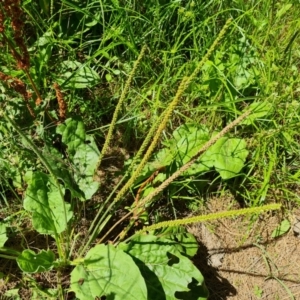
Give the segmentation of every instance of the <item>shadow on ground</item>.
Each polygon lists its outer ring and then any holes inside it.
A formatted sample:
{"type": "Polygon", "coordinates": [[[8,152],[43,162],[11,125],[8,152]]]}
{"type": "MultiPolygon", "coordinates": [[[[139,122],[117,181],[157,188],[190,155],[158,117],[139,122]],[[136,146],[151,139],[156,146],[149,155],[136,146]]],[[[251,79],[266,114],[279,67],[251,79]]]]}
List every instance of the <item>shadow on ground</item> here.
{"type": "Polygon", "coordinates": [[[233,285],[232,286],[227,279],[220,276],[217,269],[213,267],[208,264],[208,258],[209,256],[207,248],[202,244],[200,244],[198,251],[196,255],[193,259],[194,264],[198,267],[204,277],[206,285],[209,291],[210,297],[207,299],[212,300],[225,300],[229,296],[236,295],[237,292],[233,285]]]}

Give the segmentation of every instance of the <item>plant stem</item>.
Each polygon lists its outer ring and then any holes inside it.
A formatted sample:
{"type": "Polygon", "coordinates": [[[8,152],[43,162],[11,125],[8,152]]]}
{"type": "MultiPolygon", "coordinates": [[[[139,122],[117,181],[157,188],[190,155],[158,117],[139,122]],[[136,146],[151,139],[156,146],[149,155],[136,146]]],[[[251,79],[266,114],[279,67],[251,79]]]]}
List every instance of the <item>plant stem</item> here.
{"type": "Polygon", "coordinates": [[[31,85],[35,92],[38,99],[40,99],[41,102],[42,98],[33,80],[32,79],[32,78],[28,70],[26,69],[24,69],[24,71],[31,84],[31,85]]]}
{"type": "Polygon", "coordinates": [[[159,139],[162,132],[165,128],[168,121],[173,111],[181,98],[181,97],[194,78],[195,78],[205,63],[211,55],[225,34],[232,20],[233,19],[229,19],[226,23],[213,43],[207,52],[198,64],[197,66],[190,76],[183,78],[172,101],[168,106],[166,110],[163,114],[163,118],[153,138],[153,140],[144,156],[144,157],[134,172],[132,176],[127,183],[123,187],[115,198],[114,202],[118,202],[125,194],[131,186],[132,186],[149,159],[157,144],[159,139]]]}
{"type": "Polygon", "coordinates": [[[162,228],[167,227],[175,227],[177,226],[190,224],[194,223],[203,222],[219,219],[229,217],[233,217],[248,214],[254,214],[261,213],[268,210],[277,210],[281,208],[281,204],[270,204],[268,205],[267,205],[256,207],[247,208],[235,210],[226,211],[214,213],[202,216],[197,216],[189,218],[175,220],[160,222],[156,224],[149,226],[144,227],[144,228],[136,233],[137,234],[147,231],[151,231],[162,228]]]}
{"type": "Polygon", "coordinates": [[[99,229],[100,225],[103,225],[104,220],[115,204],[114,202],[111,202],[102,216],[98,222],[97,221],[102,212],[106,206],[112,198],[116,191],[123,182],[127,177],[129,173],[126,173],[114,188],[113,190],[102,205],[101,206],[96,215],[92,223],[89,228],[88,232],[90,233],[88,241],[82,244],[84,245],[78,250],[80,256],[84,255],[83,254],[90,245],[94,240],[96,236],[99,232],[99,229]]]}
{"type": "Polygon", "coordinates": [[[119,224],[127,218],[134,213],[135,209],[137,209],[143,206],[157,195],[162,191],[177,178],[191,166],[199,157],[203,153],[229,131],[245,119],[251,112],[251,110],[247,110],[239,117],[229,124],[220,132],[203,145],[199,151],[191,158],[191,160],[174,173],[156,189],[142,200],[138,204],[132,211],[128,213],[124,216],[112,226],[104,236],[100,239],[99,243],[101,243],[108,235],[111,231],[115,229],[118,224],[119,224]]]}
{"type": "Polygon", "coordinates": [[[126,81],[125,86],[123,90],[120,98],[114,112],[107,136],[96,165],[95,172],[96,173],[108,148],[111,140],[112,138],[113,131],[115,127],[117,120],[118,115],[122,105],[125,99],[125,97],[128,91],[134,75],[136,71],[137,67],[141,60],[147,48],[148,47],[144,46],[143,47],[137,59],[134,64],[133,68],[130,73],[128,78],[126,81]]]}

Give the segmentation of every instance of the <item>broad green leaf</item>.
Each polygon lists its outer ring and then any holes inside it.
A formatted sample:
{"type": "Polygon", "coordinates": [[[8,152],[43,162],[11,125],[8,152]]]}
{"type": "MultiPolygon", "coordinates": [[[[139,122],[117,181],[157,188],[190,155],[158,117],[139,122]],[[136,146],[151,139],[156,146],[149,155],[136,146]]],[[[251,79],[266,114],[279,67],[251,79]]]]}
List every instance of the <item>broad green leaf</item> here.
{"type": "Polygon", "coordinates": [[[75,154],[73,160],[76,170],[75,176],[74,177],[80,189],[84,192],[85,200],[91,199],[91,198],[98,189],[100,184],[93,179],[94,174],[98,159],[100,154],[97,146],[92,136],[87,136],[85,143],[80,145],[77,149],[75,154]]]}
{"type": "Polygon", "coordinates": [[[47,161],[52,168],[52,170],[57,178],[63,181],[65,189],[69,189],[73,197],[81,198],[83,199],[84,198],[84,194],[80,189],[78,185],[72,177],[69,171],[70,167],[67,163],[63,160],[62,155],[58,150],[50,146],[43,148],[43,155],[47,160],[47,161]]]}
{"type": "MultiPolygon", "coordinates": [[[[174,137],[163,143],[167,147],[159,151],[157,156],[158,160],[155,160],[156,164],[159,160],[161,165],[166,166],[170,166],[175,159],[176,165],[176,169],[180,168],[184,164],[188,162],[198,151],[204,143],[208,141],[210,136],[208,130],[205,126],[192,124],[186,124],[178,127],[173,133],[173,136],[174,137]]],[[[200,173],[209,170],[210,167],[207,163],[199,162],[190,167],[183,175],[192,175],[200,173]]]]}
{"type": "Polygon", "coordinates": [[[161,237],[169,239],[175,243],[174,245],[181,254],[184,254],[190,257],[191,257],[195,256],[198,250],[198,243],[195,237],[191,233],[187,232],[186,228],[181,226],[179,227],[168,227],[157,230],[154,234],[161,237]]]}
{"type": "Polygon", "coordinates": [[[250,72],[243,67],[243,66],[240,65],[236,67],[235,73],[233,79],[233,83],[236,89],[239,90],[240,90],[249,86],[252,82],[253,76],[252,72],[250,72]]]}
{"type": "Polygon", "coordinates": [[[100,81],[100,77],[90,66],[84,65],[77,61],[63,61],[60,67],[61,75],[57,79],[58,84],[66,88],[75,88],[77,89],[91,87],[100,81]]]}
{"type": "Polygon", "coordinates": [[[205,127],[188,124],[187,125],[183,125],[176,129],[173,135],[176,142],[175,148],[177,152],[176,160],[180,166],[188,162],[198,151],[203,144],[209,140],[209,135],[208,131],[205,127]]]}
{"type": "Polygon", "coordinates": [[[0,247],[4,247],[4,245],[8,238],[7,237],[6,229],[7,227],[5,224],[1,223],[0,224],[0,247]]]}
{"type": "Polygon", "coordinates": [[[286,219],[282,221],[272,233],[271,237],[274,238],[276,238],[286,233],[290,230],[291,225],[289,221],[289,220],[286,219]]]}
{"type": "MultiPolygon", "coordinates": [[[[244,37],[243,37],[236,41],[233,41],[228,49],[224,54],[227,58],[225,59],[226,63],[227,76],[228,80],[232,82],[235,90],[243,90],[254,85],[256,86],[261,77],[260,73],[260,69],[258,66],[262,63],[259,57],[257,49],[253,46],[251,42],[244,37]]],[[[235,92],[232,89],[231,91],[234,97],[235,92]]]]}
{"type": "Polygon", "coordinates": [[[66,122],[58,126],[56,131],[57,133],[62,135],[62,142],[68,147],[67,150],[68,153],[71,158],[74,156],[79,145],[85,143],[86,136],[84,124],[81,119],[71,118],[68,119],[64,121],[66,122]]]}
{"type": "MultiPolygon", "coordinates": [[[[58,188],[51,177],[49,175],[39,172],[33,172],[31,180],[27,188],[24,203],[25,210],[32,212],[32,220],[33,226],[39,233],[46,234],[62,233],[66,228],[67,224],[66,223],[71,219],[72,215],[71,207],[69,203],[63,202],[58,188]],[[64,212],[64,205],[66,210],[64,212]]],[[[64,188],[61,186],[62,193],[64,193],[64,188]]]]}
{"type": "Polygon", "coordinates": [[[184,171],[184,175],[190,175],[188,176],[199,174],[209,170],[210,168],[209,161],[201,161],[196,163],[194,163],[185,173],[184,171]]]}
{"type": "Polygon", "coordinates": [[[112,71],[114,75],[120,75],[121,73],[121,71],[117,69],[113,69],[112,71]]]}
{"type": "MultiPolygon", "coordinates": [[[[210,137],[207,128],[203,126],[197,126],[193,124],[186,124],[188,125],[183,125],[176,129],[173,134],[175,143],[172,141],[170,141],[170,150],[174,152],[177,168],[179,168],[190,160],[199,150],[204,143],[208,141],[210,137]]],[[[202,163],[197,163],[199,164],[195,164],[184,173],[186,175],[192,175],[206,171],[210,168],[207,165],[202,163]]]]}
{"type": "Polygon", "coordinates": [[[154,170],[158,169],[158,168],[170,165],[171,163],[174,159],[174,153],[170,150],[166,148],[162,148],[156,155],[155,153],[153,162],[150,163],[154,170]]]}
{"type": "Polygon", "coordinates": [[[160,183],[164,182],[167,178],[167,176],[166,172],[163,172],[163,169],[161,172],[157,174],[157,175],[153,181],[153,184],[160,183]]]}
{"type": "Polygon", "coordinates": [[[62,142],[68,146],[67,151],[73,164],[75,169],[75,173],[74,178],[80,189],[84,193],[84,197],[78,197],[82,200],[86,200],[90,199],[93,195],[99,188],[99,183],[93,180],[95,169],[100,153],[96,144],[93,137],[85,134],[85,129],[82,120],[78,119],[67,119],[65,123],[59,126],[56,132],[62,135],[62,142]]]}
{"type": "Polygon", "coordinates": [[[272,111],[272,105],[268,102],[264,101],[266,102],[255,102],[250,105],[247,108],[247,110],[251,108],[252,112],[241,124],[250,125],[257,119],[264,117],[272,111]]]}
{"type": "MultiPolygon", "coordinates": [[[[177,169],[190,160],[192,156],[196,154],[199,149],[209,138],[208,130],[202,125],[187,124],[179,127],[173,132],[173,138],[170,139],[164,142],[165,147],[152,156],[153,157],[149,163],[147,163],[145,167],[141,173],[136,181],[138,183],[152,175],[155,171],[163,167],[168,167],[173,164],[177,169]]],[[[196,173],[207,170],[209,169],[204,165],[198,164],[196,173]]],[[[166,177],[166,172],[162,171],[159,173],[165,175],[159,175],[155,180],[155,182],[159,182],[166,177]]],[[[193,170],[188,170],[185,174],[189,175],[193,174],[193,170]]]]}
{"type": "Polygon", "coordinates": [[[34,273],[42,272],[51,270],[53,268],[54,264],[55,257],[54,253],[50,250],[46,251],[42,250],[37,254],[33,251],[28,249],[23,251],[21,255],[18,256],[17,261],[18,265],[23,272],[34,273]]]}
{"type": "MultiPolygon", "coordinates": [[[[146,186],[143,191],[141,195],[141,198],[143,198],[147,196],[155,190],[155,188],[153,186],[149,185],[150,186],[146,186]]],[[[136,203],[133,203],[133,207],[137,206],[136,205],[136,203]]],[[[144,209],[143,207],[142,211],[144,209]]],[[[147,203],[146,206],[147,208],[147,203]]]]}
{"type": "Polygon", "coordinates": [[[120,249],[116,249],[114,246],[101,244],[94,247],[88,252],[84,260],[83,264],[77,265],[71,274],[71,290],[75,292],[77,298],[83,300],[92,300],[106,296],[106,299],[123,300],[139,300],[148,299],[146,286],[143,278],[138,268],[131,257],[120,249]]]}
{"type": "Polygon", "coordinates": [[[172,240],[178,243],[183,249],[183,253],[190,257],[191,257],[195,256],[198,250],[198,244],[196,239],[192,234],[185,232],[181,233],[177,233],[169,236],[168,239],[172,240]]]}
{"type": "Polygon", "coordinates": [[[207,150],[201,158],[201,162],[205,162],[210,161],[211,166],[215,167],[216,171],[218,171],[222,179],[228,179],[236,176],[240,172],[244,165],[248,152],[246,149],[246,144],[245,140],[241,139],[234,138],[222,137],[213,145],[207,150]]]}
{"type": "Polygon", "coordinates": [[[152,235],[141,235],[128,243],[119,245],[132,256],[139,268],[146,282],[149,300],[163,300],[186,299],[205,300],[208,296],[208,292],[204,282],[203,276],[190,260],[186,257],[180,254],[177,248],[178,244],[171,240],[157,237],[152,235]]]}
{"type": "Polygon", "coordinates": [[[12,289],[5,292],[4,296],[9,297],[9,299],[16,300],[21,300],[21,297],[19,295],[19,290],[17,287],[16,289],[12,289]]]}
{"type": "Polygon", "coordinates": [[[41,46],[45,46],[52,43],[53,39],[52,37],[52,33],[49,29],[49,31],[46,31],[41,37],[37,39],[36,44],[36,46],[43,47],[41,46]]]}

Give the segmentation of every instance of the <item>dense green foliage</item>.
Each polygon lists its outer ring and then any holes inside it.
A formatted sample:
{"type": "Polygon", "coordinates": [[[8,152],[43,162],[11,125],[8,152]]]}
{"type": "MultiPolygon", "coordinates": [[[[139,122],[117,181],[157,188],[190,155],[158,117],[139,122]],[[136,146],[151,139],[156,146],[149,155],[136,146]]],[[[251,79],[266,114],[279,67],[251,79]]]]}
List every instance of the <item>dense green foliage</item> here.
{"type": "MultiPolygon", "coordinates": [[[[246,206],[253,207],[274,202],[298,206],[300,171],[299,145],[300,103],[300,52],[299,47],[300,11],[297,4],[287,0],[183,1],[152,0],[148,1],[80,1],[37,1],[5,1],[1,4],[0,129],[0,259],[11,259],[13,268],[22,270],[17,284],[0,289],[0,295],[21,299],[18,293],[22,288],[30,291],[30,299],[64,299],[68,295],[72,299],[146,299],[207,299],[208,293],[203,276],[191,261],[197,250],[197,240],[183,228],[178,227],[133,235],[141,226],[176,218],[186,212],[194,212],[212,196],[227,190],[246,206]],[[180,85],[203,61],[203,67],[182,94],[155,149],[128,190],[118,199],[116,195],[144,156],[134,156],[150,130],[162,123],[163,117],[180,85]],[[224,134],[186,170],[143,206],[138,206],[138,201],[149,195],[196,155],[201,147],[249,108],[253,112],[231,131],[224,134]],[[98,170],[99,157],[117,104],[122,95],[124,101],[120,108],[110,146],[98,170]],[[231,23],[208,59],[202,60],[229,19],[231,23]],[[34,277],[37,273],[51,279],[49,285],[43,286],[41,277],[34,277]],[[40,242],[29,243],[31,235],[42,237],[40,242]],[[19,27],[13,26],[16,11],[20,20],[19,27]],[[145,55],[137,61],[140,51],[146,45],[145,55]],[[127,83],[131,84],[127,93],[123,93],[127,83]],[[23,14],[17,8],[13,11],[8,7],[21,7],[23,14]],[[70,280],[63,281],[64,276],[69,276],[70,280]],[[135,70],[134,62],[140,63],[135,70]]],[[[12,275],[0,269],[1,279],[8,283],[13,281],[12,275]]],[[[287,231],[290,225],[285,222],[274,234],[274,238],[287,231]]]]}

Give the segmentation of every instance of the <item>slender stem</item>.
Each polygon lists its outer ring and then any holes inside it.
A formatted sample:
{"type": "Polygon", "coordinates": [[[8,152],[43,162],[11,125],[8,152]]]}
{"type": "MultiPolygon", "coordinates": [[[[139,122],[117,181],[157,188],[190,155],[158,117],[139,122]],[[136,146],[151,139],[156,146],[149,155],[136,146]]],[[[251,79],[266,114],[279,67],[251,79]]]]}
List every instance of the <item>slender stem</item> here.
{"type": "Polygon", "coordinates": [[[271,204],[262,206],[246,208],[242,209],[223,211],[206,215],[195,216],[193,217],[175,220],[165,221],[145,227],[141,230],[136,233],[138,234],[147,231],[151,231],[162,228],[167,227],[173,227],[195,223],[199,222],[203,222],[229,217],[233,217],[248,214],[254,214],[261,213],[267,210],[277,210],[281,208],[281,204],[275,204],[271,204]]]}
{"type": "Polygon", "coordinates": [[[230,130],[244,120],[251,112],[251,110],[247,110],[241,115],[236,119],[226,126],[223,130],[213,137],[201,147],[199,151],[191,158],[191,160],[174,173],[156,189],[137,204],[135,208],[124,216],[112,226],[100,240],[98,243],[100,243],[107,237],[109,233],[113,231],[116,227],[119,224],[132,214],[136,211],[134,210],[143,206],[157,195],[162,191],[177,178],[191,166],[199,157],[201,155],[209,148],[215,143],[230,130]]]}
{"type": "Polygon", "coordinates": [[[0,254],[0,257],[3,258],[14,260],[16,260],[17,257],[8,255],[0,254]]]}
{"type": "Polygon", "coordinates": [[[0,249],[0,257],[4,258],[11,259],[15,260],[21,253],[21,252],[11,249],[3,247],[3,248],[0,249]],[[6,253],[8,254],[5,254],[6,253]]]}
{"type": "Polygon", "coordinates": [[[126,82],[120,98],[114,112],[107,136],[96,165],[95,172],[96,173],[101,164],[103,158],[109,146],[110,142],[112,138],[113,131],[117,122],[117,118],[122,105],[125,99],[125,97],[128,91],[134,75],[139,64],[147,48],[148,47],[144,46],[143,47],[136,61],[135,62],[133,67],[126,82]]]}
{"type": "Polygon", "coordinates": [[[129,212],[120,219],[115,223],[114,224],[106,233],[97,243],[98,244],[102,243],[105,238],[121,223],[129,217],[130,215],[134,213],[134,208],[133,210],[129,212]]]}
{"type": "Polygon", "coordinates": [[[114,202],[120,201],[125,194],[134,183],[137,178],[149,159],[155,148],[162,132],[165,128],[168,121],[184,92],[195,78],[205,63],[209,58],[225,34],[233,19],[229,19],[225,24],[215,40],[207,52],[203,57],[191,75],[183,78],[172,101],[168,106],[163,115],[163,117],[159,125],[151,143],[148,148],[142,160],[139,164],[131,177],[128,181],[122,188],[114,200],[114,202]]]}
{"type": "Polygon", "coordinates": [[[105,201],[101,206],[97,213],[97,214],[89,228],[88,232],[91,233],[87,242],[82,244],[84,245],[78,250],[79,256],[82,256],[83,254],[90,245],[94,240],[97,234],[99,234],[99,228],[100,226],[103,222],[112,208],[115,204],[116,203],[112,202],[111,203],[106,210],[102,216],[99,221],[97,221],[98,219],[104,209],[106,205],[112,198],[116,191],[126,178],[129,175],[126,173],[123,177],[118,183],[110,194],[105,201]],[[96,221],[97,222],[97,226],[96,223],[96,221]]]}
{"type": "Polygon", "coordinates": [[[137,207],[140,207],[144,205],[156,196],[161,192],[176,179],[183,173],[189,169],[193,163],[195,163],[198,158],[210,147],[215,143],[229,131],[237,125],[248,116],[251,112],[251,110],[247,110],[241,115],[236,119],[225,127],[225,128],[203,145],[199,151],[193,156],[189,162],[184,165],[174,173],[165,181],[151,193],[147,196],[141,201],[139,203],[137,207]]]}
{"type": "Polygon", "coordinates": [[[32,78],[28,70],[26,69],[24,69],[24,71],[32,86],[32,87],[34,90],[36,94],[37,98],[40,98],[38,99],[42,100],[42,98],[33,80],[32,79],[32,78]]]}

